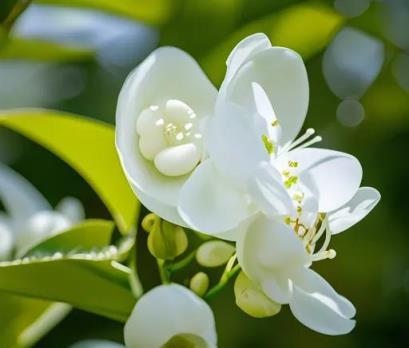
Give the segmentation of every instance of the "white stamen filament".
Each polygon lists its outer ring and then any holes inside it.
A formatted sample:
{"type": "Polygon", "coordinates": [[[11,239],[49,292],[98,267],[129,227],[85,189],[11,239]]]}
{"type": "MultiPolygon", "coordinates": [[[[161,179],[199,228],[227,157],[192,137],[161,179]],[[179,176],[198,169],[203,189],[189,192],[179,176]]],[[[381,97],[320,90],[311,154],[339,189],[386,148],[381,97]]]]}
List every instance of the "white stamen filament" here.
{"type": "Polygon", "coordinates": [[[312,128],[308,128],[305,133],[300,137],[293,142],[286,145],[281,149],[281,152],[284,152],[289,151],[297,146],[312,136],[315,132],[316,131],[312,128]]]}

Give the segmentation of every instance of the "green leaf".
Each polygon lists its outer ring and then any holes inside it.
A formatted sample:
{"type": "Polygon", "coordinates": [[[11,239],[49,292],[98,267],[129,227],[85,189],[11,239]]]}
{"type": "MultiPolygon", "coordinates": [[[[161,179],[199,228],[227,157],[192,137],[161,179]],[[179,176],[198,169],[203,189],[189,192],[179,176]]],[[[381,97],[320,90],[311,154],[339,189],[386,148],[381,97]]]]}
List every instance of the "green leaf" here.
{"type": "Polygon", "coordinates": [[[112,254],[103,251],[99,252],[73,255],[69,256],[57,254],[53,256],[38,258],[33,257],[9,262],[0,262],[0,291],[4,291],[12,294],[59,302],[64,302],[78,308],[121,321],[126,321],[136,301],[129,284],[130,269],[112,260],[112,254]]]}
{"type": "Polygon", "coordinates": [[[144,22],[157,25],[164,23],[169,17],[172,11],[172,0],[36,0],[35,2],[43,4],[58,5],[72,7],[78,7],[89,8],[103,11],[117,15],[144,22]]]}
{"type": "Polygon", "coordinates": [[[3,292],[0,292],[0,307],[1,311],[0,320],[0,347],[15,348],[21,348],[30,347],[35,344],[38,340],[66,316],[71,309],[70,305],[59,303],[52,303],[47,301],[28,298],[3,292]]]}
{"type": "Polygon", "coordinates": [[[0,1],[0,23],[2,23],[9,15],[13,8],[17,2],[17,0],[4,0],[0,1]]]}
{"type": "Polygon", "coordinates": [[[0,112],[0,124],[15,131],[40,144],[64,160],[70,165],[91,185],[110,211],[120,230],[124,233],[130,231],[139,213],[139,204],[124,175],[116,152],[114,128],[110,125],[78,116],[55,111],[36,109],[19,109],[11,111],[0,112]]]}
{"type": "Polygon", "coordinates": [[[62,62],[81,61],[90,59],[94,57],[94,52],[88,49],[71,46],[68,46],[37,39],[28,39],[8,37],[0,46],[0,59],[18,59],[40,61],[62,62]]]}
{"type": "Polygon", "coordinates": [[[300,53],[305,60],[309,58],[323,50],[341,26],[344,21],[343,17],[327,6],[311,4],[299,4],[284,9],[266,17],[253,21],[241,28],[232,35],[224,42],[213,50],[210,54],[201,60],[202,65],[212,80],[216,83],[220,83],[223,78],[225,70],[225,62],[229,53],[238,42],[247,36],[257,32],[263,32],[268,35],[273,45],[289,47],[300,53]]]}

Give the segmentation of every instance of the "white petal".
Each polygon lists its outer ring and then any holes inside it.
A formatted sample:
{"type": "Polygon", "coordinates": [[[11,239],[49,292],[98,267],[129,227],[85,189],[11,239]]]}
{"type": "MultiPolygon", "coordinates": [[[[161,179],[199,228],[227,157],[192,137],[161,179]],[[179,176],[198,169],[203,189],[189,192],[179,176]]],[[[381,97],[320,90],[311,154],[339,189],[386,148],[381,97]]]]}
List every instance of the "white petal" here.
{"type": "Polygon", "coordinates": [[[333,335],[339,335],[348,333],[355,327],[355,320],[349,319],[355,315],[355,309],[349,301],[335,292],[329,284],[321,277],[312,270],[304,269],[305,274],[294,280],[293,296],[290,302],[290,307],[295,317],[303,324],[311,329],[324,334],[333,335]]]}
{"type": "Polygon", "coordinates": [[[354,196],[358,189],[362,178],[362,169],[358,160],[353,156],[340,152],[330,150],[314,148],[306,148],[292,151],[286,156],[279,157],[279,162],[286,163],[290,159],[299,163],[298,173],[301,183],[307,187],[318,200],[319,208],[319,212],[328,212],[339,208],[350,200],[354,196]]]}
{"type": "Polygon", "coordinates": [[[222,102],[217,105],[215,117],[209,119],[207,126],[207,140],[206,144],[210,158],[214,161],[216,167],[225,177],[230,178],[242,189],[244,189],[248,180],[260,162],[269,160],[269,155],[263,143],[262,136],[267,134],[265,120],[255,112],[252,114],[232,103],[226,102],[222,102]]]}
{"type": "Polygon", "coordinates": [[[154,162],[157,169],[163,174],[169,176],[179,176],[184,175],[189,173],[196,167],[200,160],[201,154],[196,145],[192,143],[188,143],[186,144],[180,145],[166,148],[158,153],[155,158],[154,162]]]}
{"type": "Polygon", "coordinates": [[[350,301],[343,296],[338,294],[326,280],[316,272],[310,269],[304,268],[298,270],[298,272],[293,274],[292,276],[294,284],[303,290],[309,293],[317,293],[328,298],[332,301],[334,307],[339,313],[348,318],[354,317],[356,313],[356,309],[350,301]]]}
{"type": "Polygon", "coordinates": [[[146,208],[161,217],[165,220],[177,225],[185,227],[189,227],[187,225],[180,216],[177,210],[177,207],[172,205],[168,205],[147,195],[137,190],[135,192],[138,198],[143,204],[146,208]]]}
{"type": "Polygon", "coordinates": [[[125,343],[128,348],[156,348],[161,347],[173,337],[182,334],[189,334],[197,336],[205,340],[209,346],[215,347],[217,340],[213,314],[209,306],[200,298],[192,292],[184,287],[176,284],[158,286],[145,294],[137,303],[132,313],[125,326],[125,343]]]}
{"type": "Polygon", "coordinates": [[[183,187],[180,194],[179,207],[179,213],[187,224],[192,228],[203,233],[215,234],[227,231],[239,226],[241,222],[245,221],[253,212],[246,196],[241,192],[234,188],[228,180],[221,176],[215,168],[211,160],[207,160],[198,166],[183,187]]]}
{"type": "Polygon", "coordinates": [[[288,303],[290,296],[291,285],[290,281],[291,269],[301,267],[309,263],[309,257],[302,243],[289,226],[276,219],[270,219],[264,215],[260,214],[249,227],[247,231],[237,240],[237,252],[239,263],[246,274],[261,287],[271,299],[279,303],[288,303]]]}
{"type": "Polygon", "coordinates": [[[0,219],[0,261],[2,261],[9,260],[11,256],[13,250],[14,244],[14,240],[12,231],[6,221],[2,219],[0,219]]]}
{"type": "Polygon", "coordinates": [[[85,213],[84,208],[81,202],[81,201],[76,198],[72,197],[66,197],[60,201],[56,207],[55,210],[60,213],[72,224],[76,224],[80,222],[85,219],[85,213]]]}
{"type": "Polygon", "coordinates": [[[328,222],[329,228],[332,234],[336,234],[346,230],[357,223],[369,214],[369,213],[378,203],[381,197],[380,193],[376,189],[369,187],[361,187],[350,201],[338,210],[328,214],[328,222]]]}
{"type": "Polygon", "coordinates": [[[266,34],[261,33],[257,33],[247,37],[238,43],[234,48],[227,59],[226,63],[227,65],[227,69],[226,76],[223,82],[221,89],[222,90],[227,87],[229,83],[235,74],[244,63],[248,61],[252,58],[258,53],[272,46],[266,34]]]}
{"type": "Polygon", "coordinates": [[[24,221],[35,213],[44,210],[51,210],[51,207],[44,197],[36,189],[31,183],[10,168],[5,166],[0,163],[0,200],[3,204],[7,212],[11,217],[14,223],[18,224],[24,221]]]}
{"type": "Polygon", "coordinates": [[[199,119],[205,118],[213,113],[214,105],[217,91],[209,81],[193,58],[179,49],[168,47],[164,47],[156,50],[129,75],[121,91],[118,101],[116,117],[116,143],[120,159],[126,175],[134,191],[139,191],[155,200],[170,206],[176,206],[180,189],[187,177],[169,178],[159,173],[152,162],[145,159],[138,150],[139,137],[136,130],[136,125],[138,117],[143,110],[152,105],[158,105],[170,99],[179,99],[191,107],[199,119]]]}
{"type": "Polygon", "coordinates": [[[254,109],[254,104],[252,94],[251,84],[256,82],[263,88],[270,100],[279,122],[282,128],[282,142],[283,144],[294,139],[298,133],[304,121],[308,106],[309,92],[307,72],[301,57],[295,52],[289,49],[281,47],[272,47],[257,53],[242,66],[231,81],[227,90],[227,98],[249,109],[254,109]]]}
{"type": "Polygon", "coordinates": [[[280,125],[274,125],[274,122],[278,120],[274,110],[268,97],[263,88],[257,83],[252,83],[252,88],[255,107],[258,114],[265,120],[266,124],[267,133],[266,134],[269,138],[269,140],[273,142],[276,147],[280,143],[281,139],[281,134],[282,130],[280,125]]]}
{"type": "Polygon", "coordinates": [[[103,340],[83,340],[85,341],[78,342],[68,348],[124,348],[126,347],[122,345],[114,342],[103,340]]]}
{"type": "Polygon", "coordinates": [[[271,216],[278,215],[276,216],[292,215],[296,212],[292,201],[287,191],[284,187],[282,179],[280,174],[273,166],[266,162],[262,162],[250,178],[248,187],[249,187],[248,191],[252,198],[259,206],[264,213],[271,216]]]}
{"type": "Polygon", "coordinates": [[[42,211],[33,215],[22,225],[21,229],[16,237],[16,241],[17,257],[21,257],[29,250],[37,244],[52,236],[57,234],[68,228],[72,225],[66,217],[59,213],[52,211],[42,211]]]}

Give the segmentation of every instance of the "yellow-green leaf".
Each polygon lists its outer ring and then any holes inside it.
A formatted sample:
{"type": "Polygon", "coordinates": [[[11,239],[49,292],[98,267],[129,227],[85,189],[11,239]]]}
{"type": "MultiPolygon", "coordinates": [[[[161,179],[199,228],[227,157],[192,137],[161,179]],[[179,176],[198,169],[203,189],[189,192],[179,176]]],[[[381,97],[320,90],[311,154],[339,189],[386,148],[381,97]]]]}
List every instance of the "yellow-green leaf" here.
{"type": "Polygon", "coordinates": [[[71,309],[70,305],[59,303],[52,303],[47,301],[28,298],[3,292],[0,292],[0,307],[1,311],[0,320],[0,347],[17,348],[21,348],[30,347],[34,344],[47,332],[65,317],[71,309]]]}
{"type": "Polygon", "coordinates": [[[81,61],[93,58],[94,52],[88,49],[64,45],[37,39],[28,39],[9,37],[0,45],[0,59],[17,59],[38,61],[59,62],[81,61]]]}
{"type": "Polygon", "coordinates": [[[158,25],[164,23],[170,16],[172,9],[172,0],[36,0],[37,3],[75,7],[89,8],[103,11],[136,20],[158,25]]]}
{"type": "Polygon", "coordinates": [[[8,293],[52,301],[63,302],[70,304],[75,307],[124,322],[128,317],[136,301],[129,284],[130,269],[112,260],[103,252],[64,256],[57,255],[41,258],[30,258],[9,262],[0,262],[0,297],[3,290],[8,293]]]}
{"type": "Polygon", "coordinates": [[[305,60],[324,49],[341,26],[344,20],[340,15],[328,6],[312,4],[299,4],[284,9],[249,23],[231,35],[228,39],[218,46],[208,55],[201,60],[202,65],[212,80],[216,83],[220,83],[223,78],[225,70],[225,62],[229,53],[238,42],[247,36],[259,32],[263,32],[268,35],[273,45],[289,47],[301,54],[305,60]]]}
{"type": "Polygon", "coordinates": [[[104,123],[78,116],[55,111],[36,109],[23,109],[17,110],[0,112],[0,124],[15,131],[40,144],[58,156],[70,165],[91,185],[110,211],[120,230],[124,233],[128,232],[135,222],[139,209],[139,204],[124,175],[119,161],[115,146],[114,128],[110,125],[104,123]]]}

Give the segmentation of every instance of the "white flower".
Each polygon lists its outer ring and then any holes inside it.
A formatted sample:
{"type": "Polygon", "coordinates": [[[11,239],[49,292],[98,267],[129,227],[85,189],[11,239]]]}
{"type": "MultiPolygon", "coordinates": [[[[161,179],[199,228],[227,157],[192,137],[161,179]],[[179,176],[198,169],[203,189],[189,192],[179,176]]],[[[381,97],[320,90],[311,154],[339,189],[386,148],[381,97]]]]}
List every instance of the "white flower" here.
{"type": "Polygon", "coordinates": [[[204,122],[213,112],[217,91],[209,81],[193,58],[179,49],[168,47],[164,47],[156,50],[129,75],[121,91],[118,101],[116,120],[116,143],[122,165],[134,191],[142,203],[149,209],[166,220],[182,225],[184,224],[177,211],[177,204],[181,187],[192,172],[204,157],[205,153],[202,139],[204,122]]]}
{"type": "Polygon", "coordinates": [[[349,301],[339,294],[319,275],[309,268],[313,262],[335,257],[336,253],[333,249],[327,250],[330,242],[331,235],[341,232],[364,218],[377,203],[380,198],[379,192],[372,188],[361,188],[345,206],[335,212],[327,214],[319,214],[314,222],[308,226],[296,219],[287,218],[286,223],[277,219],[272,219],[262,214],[257,217],[245,233],[241,235],[237,243],[238,258],[242,268],[246,273],[272,300],[281,304],[289,304],[292,312],[297,319],[309,328],[322,333],[332,335],[346,334],[354,328],[355,321],[351,319],[355,314],[355,309],[349,301]],[[319,243],[320,249],[315,250],[319,243]]]}
{"type": "Polygon", "coordinates": [[[301,57],[293,51],[282,47],[272,47],[267,37],[262,34],[255,34],[241,41],[232,52],[227,61],[227,73],[218,96],[214,116],[209,119],[205,140],[209,157],[199,165],[184,185],[180,195],[179,212],[188,225],[202,232],[213,234],[228,233],[219,236],[228,239],[236,239],[238,234],[235,229],[242,227],[259,211],[272,216],[289,216],[313,221],[319,212],[328,212],[339,208],[351,199],[359,188],[362,172],[359,162],[352,156],[339,152],[308,147],[321,140],[320,136],[309,139],[315,132],[311,129],[299,138],[294,140],[302,125],[307,111],[309,94],[307,74],[301,57]]]}
{"type": "Polygon", "coordinates": [[[180,347],[217,348],[217,341],[214,318],[211,309],[202,299],[186,288],[180,285],[175,284],[158,286],[144,295],[137,303],[132,313],[125,326],[125,342],[127,348],[169,348],[180,347]]]}
{"type": "Polygon", "coordinates": [[[27,251],[38,243],[84,219],[84,212],[81,203],[76,199],[69,197],[63,199],[54,210],[47,201],[28,181],[8,167],[0,164],[0,200],[3,204],[6,210],[7,214],[0,214],[0,235],[2,239],[0,250],[0,260],[7,260],[11,258],[13,253],[17,257],[23,256],[27,251]]]}
{"type": "Polygon", "coordinates": [[[70,346],[69,348],[124,348],[126,347],[122,345],[114,342],[103,340],[85,340],[75,343],[76,344],[70,346]]]}

